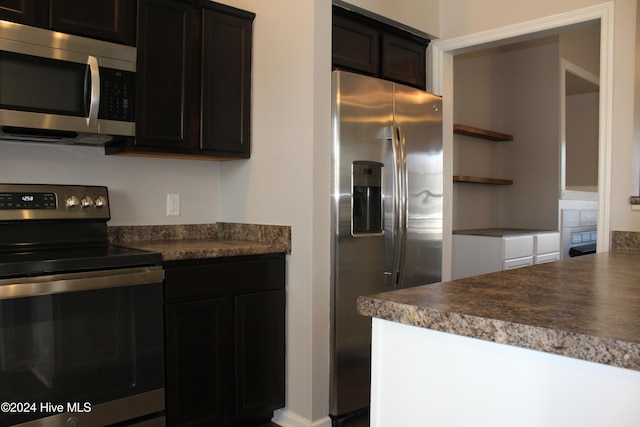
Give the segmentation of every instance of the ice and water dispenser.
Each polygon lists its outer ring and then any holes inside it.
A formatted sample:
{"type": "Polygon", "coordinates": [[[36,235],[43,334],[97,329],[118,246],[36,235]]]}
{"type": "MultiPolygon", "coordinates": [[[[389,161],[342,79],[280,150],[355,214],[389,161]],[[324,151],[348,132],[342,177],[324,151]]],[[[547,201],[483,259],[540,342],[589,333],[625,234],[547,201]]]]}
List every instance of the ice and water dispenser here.
{"type": "Polygon", "coordinates": [[[382,172],[383,164],[371,161],[355,161],[352,165],[352,195],[353,199],[352,212],[352,231],[353,235],[370,234],[381,234],[383,229],[382,188],[382,172]]]}

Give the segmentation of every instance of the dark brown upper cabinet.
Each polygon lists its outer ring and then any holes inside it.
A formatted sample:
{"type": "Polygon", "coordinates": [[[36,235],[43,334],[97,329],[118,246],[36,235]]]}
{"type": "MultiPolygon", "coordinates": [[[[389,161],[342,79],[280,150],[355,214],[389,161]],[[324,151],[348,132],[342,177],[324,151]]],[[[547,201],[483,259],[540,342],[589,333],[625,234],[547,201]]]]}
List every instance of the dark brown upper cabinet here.
{"type": "Polygon", "coordinates": [[[88,2],[84,0],[50,0],[50,28],[57,31],[86,36],[102,40],[135,46],[136,40],[136,20],[137,0],[92,0],[88,2]]]}
{"type": "Polygon", "coordinates": [[[246,158],[250,156],[251,69],[252,25],[255,14],[208,1],[142,0],[139,6],[138,55],[136,85],[136,138],[107,146],[104,151],[108,154],[137,154],[168,157],[191,157],[221,159],[246,158]]]}
{"type": "Polygon", "coordinates": [[[0,19],[57,31],[106,41],[135,46],[136,38],[136,14],[137,4],[136,0],[93,0],[89,3],[85,0],[0,0],[0,19]]]}
{"type": "Polygon", "coordinates": [[[40,0],[0,0],[0,19],[12,22],[33,26],[43,26],[40,21],[46,21],[47,11],[46,9],[39,12],[43,12],[42,16],[37,15],[39,11],[37,6],[47,3],[40,0]]]}
{"type": "Polygon", "coordinates": [[[200,149],[233,153],[248,157],[250,152],[251,65],[251,49],[252,17],[241,17],[204,9],[202,20],[203,24],[202,67],[203,76],[202,83],[202,119],[200,149]]]}
{"type": "Polygon", "coordinates": [[[332,42],[332,49],[333,67],[357,72],[425,89],[426,85],[426,50],[429,40],[355,12],[347,10],[334,4],[333,9],[332,42]]]}
{"type": "Polygon", "coordinates": [[[199,11],[190,4],[167,0],[145,0],[140,2],[139,23],[138,57],[136,79],[136,140],[130,148],[136,151],[141,150],[176,151],[188,151],[191,142],[199,137],[198,107],[199,103],[200,71],[198,65],[199,48],[200,44],[199,11]]]}
{"type": "Polygon", "coordinates": [[[332,44],[332,53],[334,66],[340,66],[360,71],[372,75],[380,74],[380,34],[377,29],[341,15],[334,13],[333,17],[332,44]]]}

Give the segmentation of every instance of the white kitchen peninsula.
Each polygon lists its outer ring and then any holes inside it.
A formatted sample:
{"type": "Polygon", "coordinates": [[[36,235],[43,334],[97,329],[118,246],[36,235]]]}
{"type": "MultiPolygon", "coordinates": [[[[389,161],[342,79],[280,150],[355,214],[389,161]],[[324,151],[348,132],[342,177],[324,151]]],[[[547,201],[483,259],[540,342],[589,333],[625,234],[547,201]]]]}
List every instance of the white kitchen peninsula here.
{"type": "Polygon", "coordinates": [[[406,289],[360,298],[357,306],[361,314],[373,317],[373,351],[371,427],[454,426],[568,426],[593,427],[607,425],[627,427],[640,425],[640,272],[640,251],[616,251],[591,255],[449,282],[406,289]]]}

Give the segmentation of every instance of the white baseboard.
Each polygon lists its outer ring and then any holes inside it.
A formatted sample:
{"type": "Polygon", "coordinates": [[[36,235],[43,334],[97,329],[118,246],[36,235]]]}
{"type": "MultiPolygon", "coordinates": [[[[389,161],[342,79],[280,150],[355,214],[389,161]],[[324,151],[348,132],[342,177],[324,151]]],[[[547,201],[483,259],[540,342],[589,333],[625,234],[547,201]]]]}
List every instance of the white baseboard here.
{"type": "Polygon", "coordinates": [[[307,419],[297,414],[287,410],[288,409],[284,408],[274,412],[273,422],[283,427],[332,427],[331,417],[327,416],[319,420],[313,421],[307,419]]]}

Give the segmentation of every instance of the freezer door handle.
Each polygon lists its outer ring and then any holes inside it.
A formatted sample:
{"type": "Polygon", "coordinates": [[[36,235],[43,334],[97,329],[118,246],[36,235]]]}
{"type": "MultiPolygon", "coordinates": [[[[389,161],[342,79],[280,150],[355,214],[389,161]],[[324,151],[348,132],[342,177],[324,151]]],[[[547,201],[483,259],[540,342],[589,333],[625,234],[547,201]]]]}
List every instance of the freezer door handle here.
{"type": "Polygon", "coordinates": [[[391,271],[385,273],[389,278],[388,286],[395,287],[398,281],[398,268],[400,255],[398,241],[400,237],[400,228],[401,220],[399,214],[401,210],[400,207],[401,202],[399,197],[401,190],[400,170],[401,168],[401,158],[398,134],[395,126],[391,126],[391,136],[390,141],[392,145],[393,163],[393,201],[393,222],[392,220],[393,233],[392,244],[393,242],[392,254],[391,271]]]}

